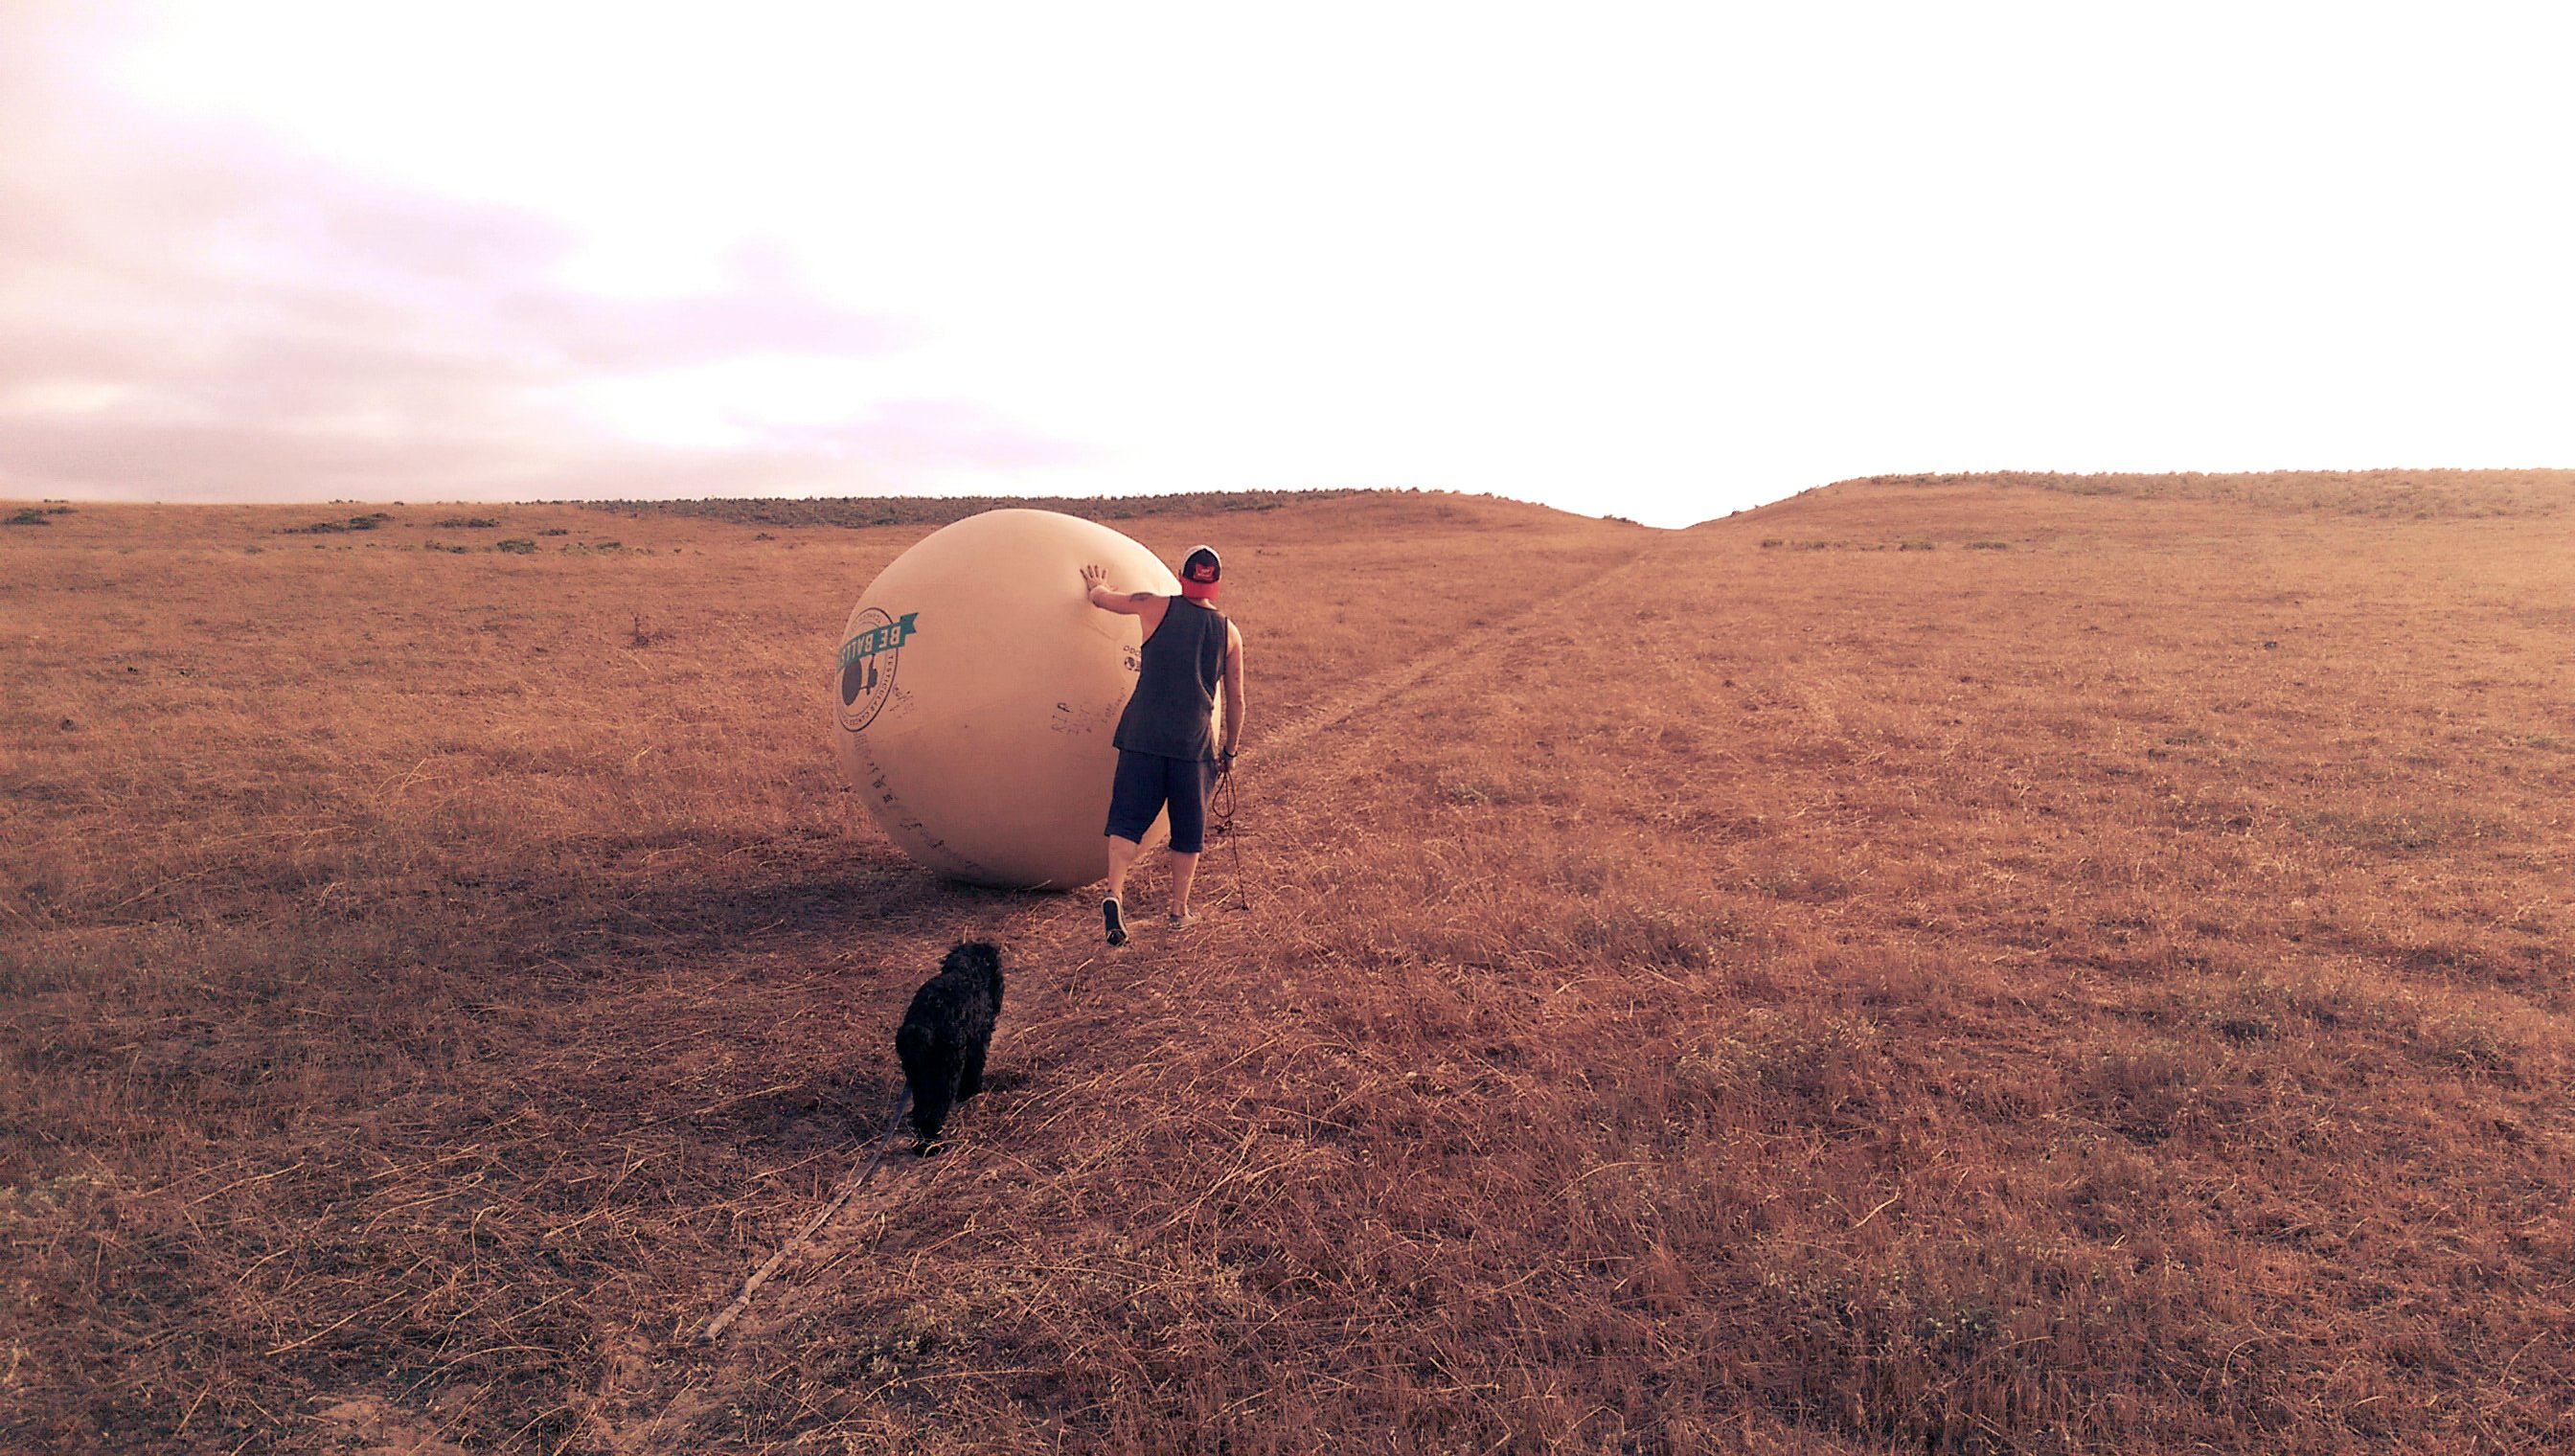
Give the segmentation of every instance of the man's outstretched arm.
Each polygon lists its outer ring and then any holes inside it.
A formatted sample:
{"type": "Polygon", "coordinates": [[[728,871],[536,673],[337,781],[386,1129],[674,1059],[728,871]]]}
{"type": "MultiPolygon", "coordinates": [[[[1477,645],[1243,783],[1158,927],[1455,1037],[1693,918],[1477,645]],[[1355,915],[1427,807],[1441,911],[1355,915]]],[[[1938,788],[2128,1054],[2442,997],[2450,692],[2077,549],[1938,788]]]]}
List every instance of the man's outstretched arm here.
{"type": "Polygon", "coordinates": [[[1093,565],[1082,568],[1081,574],[1090,603],[1099,609],[1124,615],[1143,616],[1159,595],[1151,592],[1117,593],[1105,586],[1107,575],[1105,568],[1093,565]]]}

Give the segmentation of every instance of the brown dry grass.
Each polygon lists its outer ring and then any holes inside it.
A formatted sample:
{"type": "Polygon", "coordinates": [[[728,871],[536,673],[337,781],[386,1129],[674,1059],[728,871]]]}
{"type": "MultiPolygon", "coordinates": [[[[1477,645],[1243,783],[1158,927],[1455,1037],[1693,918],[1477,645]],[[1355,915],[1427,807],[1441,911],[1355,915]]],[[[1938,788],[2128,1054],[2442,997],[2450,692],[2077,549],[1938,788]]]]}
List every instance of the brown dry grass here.
{"type": "Polygon", "coordinates": [[[0,1232],[10,1251],[0,1442],[73,1451],[2548,1451],[2575,1444],[2575,1120],[2568,1111],[2569,804],[2575,793],[2575,481],[2421,475],[2170,484],[2033,479],[1850,483],[1686,533],[1654,533],[1475,499],[1391,496],[1144,520],[1152,547],[1220,540],[1256,670],[1240,843],[1210,857],[1206,923],[1104,954],[1088,899],[955,888],[897,861],[843,794],[821,737],[832,635],[868,576],[927,528],[788,527],[533,507],[389,510],[374,529],[290,536],[334,511],[88,507],[0,531],[0,1232]],[[909,989],[958,933],[1003,938],[1017,966],[989,1096],[967,1109],[951,1156],[891,1163],[715,1349],[679,1344],[853,1167],[895,1087],[886,1040],[909,989]]]}

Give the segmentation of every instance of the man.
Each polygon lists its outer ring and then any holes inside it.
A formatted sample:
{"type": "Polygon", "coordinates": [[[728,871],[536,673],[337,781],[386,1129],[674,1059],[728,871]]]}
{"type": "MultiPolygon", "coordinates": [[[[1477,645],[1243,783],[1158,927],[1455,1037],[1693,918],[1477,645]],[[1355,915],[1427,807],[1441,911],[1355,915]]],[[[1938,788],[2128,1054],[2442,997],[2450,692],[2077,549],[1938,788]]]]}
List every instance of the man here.
{"type": "Polygon", "coordinates": [[[1116,593],[1106,586],[1105,568],[1086,565],[1081,574],[1093,607],[1142,619],[1144,642],[1138,685],[1112,739],[1120,751],[1108,821],[1109,876],[1103,908],[1108,943],[1120,946],[1129,940],[1123,906],[1124,883],[1156,814],[1169,804],[1171,832],[1171,924],[1189,924],[1191,890],[1204,841],[1206,806],[1215,768],[1230,766],[1240,739],[1245,705],[1242,639],[1238,629],[1211,605],[1220,593],[1221,561],[1213,549],[1201,545],[1188,555],[1179,574],[1183,591],[1178,599],[1150,592],[1116,593]],[[1225,693],[1221,742],[1213,717],[1219,682],[1225,693]]]}

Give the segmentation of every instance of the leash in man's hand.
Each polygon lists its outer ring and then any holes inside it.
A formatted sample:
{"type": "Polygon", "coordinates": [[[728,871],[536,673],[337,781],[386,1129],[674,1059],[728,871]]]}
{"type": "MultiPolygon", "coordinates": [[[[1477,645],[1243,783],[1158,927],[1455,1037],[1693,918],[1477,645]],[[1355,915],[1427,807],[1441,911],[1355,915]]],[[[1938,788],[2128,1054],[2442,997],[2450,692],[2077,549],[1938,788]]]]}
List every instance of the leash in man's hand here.
{"type": "Polygon", "coordinates": [[[1210,792],[1210,832],[1226,840],[1232,851],[1230,857],[1234,870],[1234,881],[1242,909],[1248,912],[1253,908],[1248,885],[1243,869],[1240,840],[1235,831],[1239,803],[1235,772],[1235,754],[1228,752],[1220,756],[1218,777],[1210,792]]]}

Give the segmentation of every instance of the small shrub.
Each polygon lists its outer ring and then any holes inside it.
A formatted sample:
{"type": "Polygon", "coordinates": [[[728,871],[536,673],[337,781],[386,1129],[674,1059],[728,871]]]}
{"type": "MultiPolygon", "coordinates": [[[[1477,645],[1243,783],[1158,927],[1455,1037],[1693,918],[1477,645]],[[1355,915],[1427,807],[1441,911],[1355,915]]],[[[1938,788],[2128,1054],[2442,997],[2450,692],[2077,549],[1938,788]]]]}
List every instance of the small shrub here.
{"type": "Polygon", "coordinates": [[[2452,1070],[2473,1075],[2490,1076],[2508,1083],[2518,1083],[2524,1047],[2518,1037],[2473,1012],[2459,1011],[2426,1016],[2412,1028],[2412,1041],[2433,1061],[2452,1070]]]}
{"type": "Polygon", "coordinates": [[[1461,805],[1492,806],[1507,805],[1525,801],[1526,797],[1508,785],[1497,781],[1481,779],[1456,779],[1442,778],[1437,785],[1438,796],[1449,803],[1461,805]]]}
{"type": "Polygon", "coordinates": [[[2256,1015],[2237,1015],[2216,1019],[2214,1029],[2228,1040],[2241,1044],[2269,1039],[2274,1033],[2274,1028],[2266,1018],[2256,1015]]]}
{"type": "Polygon", "coordinates": [[[534,554],[538,549],[534,540],[511,539],[496,543],[494,549],[501,553],[527,555],[534,554]]]}
{"type": "Polygon", "coordinates": [[[471,517],[456,517],[442,520],[436,524],[442,529],[495,529],[503,523],[493,518],[471,517]]]}
{"type": "Polygon", "coordinates": [[[1986,540],[1966,543],[1966,549],[1977,551],[2004,551],[2009,549],[2007,544],[2003,542],[1986,540]]]}
{"type": "Polygon", "coordinates": [[[1685,914],[1660,907],[1619,905],[1575,915],[1565,923],[1566,938],[1578,951],[1582,963],[1606,962],[1696,968],[1713,964],[1712,934],[1685,914]]]}
{"type": "Polygon", "coordinates": [[[50,526],[52,523],[45,512],[35,508],[24,508],[6,520],[6,524],[16,526],[50,526]]]}
{"type": "Polygon", "coordinates": [[[1864,1103],[1882,1091],[1888,1070],[1883,1026],[1866,1015],[1839,1015],[1819,1006],[1780,1009],[1760,1008],[1745,1013],[1715,1039],[1678,1059],[1679,1080],[1705,1093],[1730,1097],[1755,1087],[1793,1103],[1808,1103],[1814,1111],[1864,1103]]]}
{"type": "Polygon", "coordinates": [[[2295,820],[2299,827],[2320,838],[2352,848],[2383,853],[2408,853],[2436,848],[2456,838],[2478,838],[2484,826],[2467,817],[2439,808],[2413,808],[2373,812],[2327,810],[2295,820]]]}
{"type": "Polygon", "coordinates": [[[374,530],[393,519],[389,514],[380,512],[348,518],[339,522],[321,522],[298,528],[285,528],[281,534],[321,535],[374,530]]]}
{"type": "Polygon", "coordinates": [[[567,528],[548,528],[540,531],[539,535],[543,537],[561,537],[570,534],[567,528]]]}

